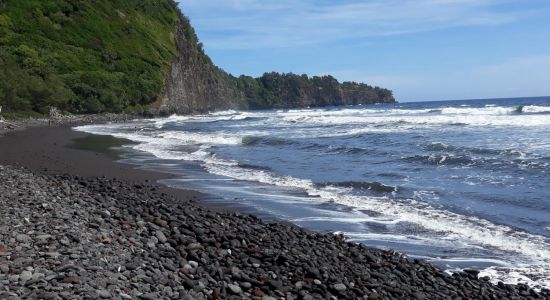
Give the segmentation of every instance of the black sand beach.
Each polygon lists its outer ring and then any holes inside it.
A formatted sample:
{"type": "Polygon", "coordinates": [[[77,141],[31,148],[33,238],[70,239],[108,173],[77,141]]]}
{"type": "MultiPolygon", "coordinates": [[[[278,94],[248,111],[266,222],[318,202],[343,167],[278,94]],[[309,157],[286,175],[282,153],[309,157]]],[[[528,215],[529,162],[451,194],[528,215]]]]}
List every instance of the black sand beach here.
{"type": "MultiPolygon", "coordinates": [[[[0,299],[7,299],[266,299],[550,299],[550,290],[536,292],[523,285],[491,285],[486,278],[478,278],[476,270],[449,275],[424,262],[408,259],[399,253],[374,249],[346,242],[342,236],[317,234],[281,223],[266,223],[253,216],[225,210],[213,210],[201,204],[202,193],[172,189],[155,184],[159,179],[170,178],[165,174],[137,169],[133,166],[115,162],[117,153],[109,153],[105,147],[98,147],[95,151],[78,149],[79,141],[90,136],[64,126],[54,128],[38,127],[7,134],[0,139],[0,299]]],[[[105,146],[116,145],[119,141],[106,138],[97,142],[105,146]]]]}

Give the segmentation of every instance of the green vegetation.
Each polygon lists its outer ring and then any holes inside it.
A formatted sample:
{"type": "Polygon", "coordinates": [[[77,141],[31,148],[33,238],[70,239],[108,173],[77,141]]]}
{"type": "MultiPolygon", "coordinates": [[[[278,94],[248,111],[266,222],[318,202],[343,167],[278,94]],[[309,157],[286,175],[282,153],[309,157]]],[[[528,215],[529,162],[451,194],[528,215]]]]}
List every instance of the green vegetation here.
{"type": "Polygon", "coordinates": [[[332,76],[312,77],[305,75],[267,73],[257,79],[247,76],[235,77],[216,67],[205,53],[188,19],[182,15],[174,0],[0,0],[0,103],[6,116],[28,116],[47,112],[50,105],[71,113],[87,113],[118,112],[139,113],[162,106],[169,97],[168,111],[179,113],[205,112],[210,110],[231,108],[256,109],[370,103],[394,101],[391,91],[353,82],[340,83],[332,76]]]}
{"type": "Polygon", "coordinates": [[[395,100],[390,90],[377,87],[373,87],[363,83],[349,82],[340,83],[333,77],[329,75],[325,76],[318,76],[308,77],[306,74],[300,75],[289,73],[281,73],[270,72],[258,78],[254,78],[247,76],[241,76],[235,81],[239,91],[241,91],[244,101],[249,109],[304,107],[309,106],[314,107],[332,105],[347,105],[366,104],[380,102],[394,102],[395,100]]]}
{"type": "Polygon", "coordinates": [[[0,105],[4,107],[4,111],[32,111],[44,113],[51,105],[76,113],[120,112],[124,111],[141,112],[163,92],[165,75],[175,54],[174,36],[180,15],[176,5],[172,0],[24,0],[0,0],[0,105]]]}

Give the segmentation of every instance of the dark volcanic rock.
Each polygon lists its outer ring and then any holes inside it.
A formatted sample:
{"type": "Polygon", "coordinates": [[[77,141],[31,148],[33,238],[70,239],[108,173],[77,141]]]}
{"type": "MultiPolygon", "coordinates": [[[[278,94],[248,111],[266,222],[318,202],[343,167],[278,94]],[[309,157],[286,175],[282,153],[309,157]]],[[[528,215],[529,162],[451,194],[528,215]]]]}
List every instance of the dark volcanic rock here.
{"type": "Polygon", "coordinates": [[[513,286],[504,284],[492,285],[485,279],[478,279],[478,271],[470,270],[450,276],[422,261],[410,260],[396,252],[379,250],[345,241],[343,236],[311,233],[295,227],[281,224],[267,224],[252,216],[210,211],[189,201],[179,201],[156,192],[157,187],[144,184],[137,185],[103,178],[88,179],[34,174],[24,170],[0,166],[0,286],[0,299],[34,298],[39,299],[326,299],[550,299],[550,290],[537,292],[524,285],[513,286]]]}

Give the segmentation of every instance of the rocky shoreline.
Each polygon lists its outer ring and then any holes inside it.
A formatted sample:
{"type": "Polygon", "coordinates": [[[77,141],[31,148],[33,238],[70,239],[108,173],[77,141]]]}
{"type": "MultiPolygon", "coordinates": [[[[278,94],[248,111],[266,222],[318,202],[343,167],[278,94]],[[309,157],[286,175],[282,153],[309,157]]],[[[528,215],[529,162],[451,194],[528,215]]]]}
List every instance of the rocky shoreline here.
{"type": "Polygon", "coordinates": [[[89,124],[94,124],[110,122],[126,122],[133,119],[145,117],[143,115],[135,114],[110,114],[71,115],[63,115],[59,114],[50,118],[47,117],[39,118],[4,119],[0,114],[0,136],[10,132],[37,127],[44,127],[51,126],[49,127],[64,126],[75,126],[89,124]]]}
{"type": "Polygon", "coordinates": [[[14,167],[0,166],[0,289],[0,299],[312,299],[550,299],[550,290],[534,291],[523,285],[492,285],[487,278],[478,278],[476,270],[449,275],[422,261],[408,259],[399,253],[375,249],[345,241],[342,236],[312,233],[293,226],[275,223],[265,223],[253,216],[209,210],[192,200],[177,199],[161,192],[156,184],[123,182],[115,179],[48,175],[14,167]]]}

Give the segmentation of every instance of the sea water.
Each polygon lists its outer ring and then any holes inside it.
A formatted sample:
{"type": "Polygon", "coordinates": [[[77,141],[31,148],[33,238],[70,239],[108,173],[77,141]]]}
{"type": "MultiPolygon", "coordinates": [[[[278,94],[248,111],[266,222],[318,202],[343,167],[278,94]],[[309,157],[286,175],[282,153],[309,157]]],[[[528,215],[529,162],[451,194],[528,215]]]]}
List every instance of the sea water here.
{"type": "Polygon", "coordinates": [[[90,125],[76,128],[81,131],[130,139],[138,143],[126,146],[126,161],[177,175],[174,179],[163,181],[169,186],[200,190],[227,202],[250,208],[262,215],[289,221],[306,228],[324,232],[341,232],[351,240],[376,247],[397,249],[411,257],[425,259],[449,271],[466,268],[480,269],[483,276],[508,283],[522,282],[538,288],[550,286],[550,98],[526,98],[412,103],[241,112],[226,111],[194,116],[172,116],[160,119],[138,120],[123,124],[90,125]]]}

